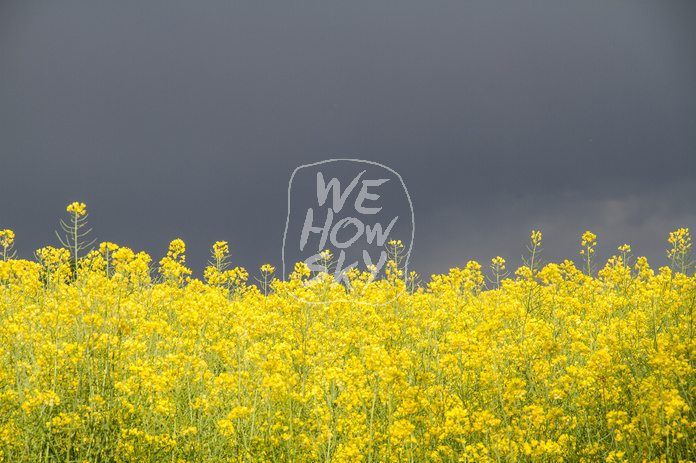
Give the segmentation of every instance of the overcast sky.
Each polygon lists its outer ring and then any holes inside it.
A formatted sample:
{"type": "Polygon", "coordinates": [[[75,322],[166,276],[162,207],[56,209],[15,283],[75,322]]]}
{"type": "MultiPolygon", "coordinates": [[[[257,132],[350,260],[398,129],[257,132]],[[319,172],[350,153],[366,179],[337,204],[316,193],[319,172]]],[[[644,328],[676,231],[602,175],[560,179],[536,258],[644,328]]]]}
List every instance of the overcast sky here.
{"type": "MultiPolygon", "coordinates": [[[[0,229],[14,229],[19,257],[31,259],[36,248],[59,245],[55,232],[69,202],[86,202],[93,237],[149,253],[157,263],[166,253],[169,242],[178,237],[187,243],[187,263],[200,278],[214,241],[228,240],[233,264],[245,267],[255,276],[263,263],[281,266],[291,176],[299,166],[341,157],[373,161],[394,170],[401,178],[412,203],[415,232],[409,268],[426,279],[475,259],[485,267],[499,254],[516,270],[532,230],[541,230],[546,261],[579,260],[580,238],[585,229],[596,233],[601,264],[626,242],[636,255],[646,255],[653,269],[665,265],[668,233],[684,226],[696,231],[696,2],[420,1],[147,1],[79,2],[2,2],[0,9],[0,229]]],[[[397,194],[380,198],[386,212],[405,204],[397,194]]],[[[403,213],[393,231],[408,236],[403,213]]]]}

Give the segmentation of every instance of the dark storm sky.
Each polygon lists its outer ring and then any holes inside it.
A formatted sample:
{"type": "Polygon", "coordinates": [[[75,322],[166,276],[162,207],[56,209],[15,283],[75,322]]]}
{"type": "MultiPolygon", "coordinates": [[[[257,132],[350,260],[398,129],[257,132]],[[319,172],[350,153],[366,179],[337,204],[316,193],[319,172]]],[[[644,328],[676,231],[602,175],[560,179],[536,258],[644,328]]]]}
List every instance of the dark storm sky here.
{"type": "Polygon", "coordinates": [[[485,267],[499,254],[516,269],[532,229],[541,230],[546,261],[579,260],[580,236],[588,229],[596,233],[601,264],[623,243],[631,244],[635,255],[646,255],[654,269],[666,264],[667,234],[683,226],[696,231],[696,1],[573,2],[435,2],[413,1],[276,2],[266,1],[224,2],[146,1],[82,2],[2,2],[0,9],[0,229],[14,229],[19,257],[28,258],[43,245],[59,245],[54,233],[70,201],[86,202],[93,237],[148,252],[158,263],[175,237],[187,242],[187,262],[200,277],[214,241],[229,241],[233,264],[246,267],[254,276],[263,262],[279,266],[288,202],[288,183],[295,167],[329,158],[355,158],[383,163],[401,175],[414,205],[415,233],[410,268],[426,278],[475,259],[485,267]]]}

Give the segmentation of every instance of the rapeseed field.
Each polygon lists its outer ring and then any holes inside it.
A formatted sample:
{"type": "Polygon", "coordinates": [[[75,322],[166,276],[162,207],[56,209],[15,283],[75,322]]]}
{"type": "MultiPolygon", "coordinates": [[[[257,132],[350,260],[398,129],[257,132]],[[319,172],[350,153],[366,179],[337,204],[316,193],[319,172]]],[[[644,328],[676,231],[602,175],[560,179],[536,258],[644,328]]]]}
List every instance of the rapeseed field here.
{"type": "Polygon", "coordinates": [[[277,280],[272,266],[263,266],[257,284],[251,284],[246,270],[230,267],[227,242],[214,243],[204,281],[190,278],[182,240],[172,241],[168,255],[155,264],[148,255],[107,242],[88,250],[85,204],[70,204],[62,249],[47,247],[36,251],[36,261],[14,259],[12,231],[0,231],[0,462],[696,462],[696,325],[694,320],[696,288],[688,229],[680,229],[669,236],[668,266],[653,270],[644,258],[632,258],[627,244],[601,268],[593,258],[596,237],[588,231],[579,239],[578,262],[540,265],[541,232],[533,232],[524,266],[509,274],[502,258],[493,259],[490,271],[473,262],[420,284],[402,274],[399,242],[389,243],[392,258],[383,279],[353,271],[350,286],[332,284],[330,277],[306,284],[314,275],[301,263],[285,282],[277,280]]]}

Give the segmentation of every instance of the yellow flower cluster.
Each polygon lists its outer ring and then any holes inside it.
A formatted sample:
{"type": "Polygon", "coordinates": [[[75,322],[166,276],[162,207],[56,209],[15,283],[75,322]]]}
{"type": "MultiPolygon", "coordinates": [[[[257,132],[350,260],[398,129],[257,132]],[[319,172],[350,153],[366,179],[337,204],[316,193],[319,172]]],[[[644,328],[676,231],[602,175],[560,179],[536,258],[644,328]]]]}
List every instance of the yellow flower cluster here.
{"type": "Polygon", "coordinates": [[[222,261],[229,252],[228,243],[224,241],[219,241],[214,244],[213,251],[214,256],[216,260],[222,261]]]}
{"type": "Polygon", "coordinates": [[[0,248],[1,246],[0,253],[3,261],[6,261],[12,257],[14,257],[14,253],[10,252],[13,246],[15,235],[12,230],[7,229],[0,231],[0,248]]]}
{"type": "Polygon", "coordinates": [[[86,205],[83,203],[74,202],[67,207],[67,211],[76,215],[83,216],[86,214],[86,205]]]}
{"type": "MultiPolygon", "coordinates": [[[[159,462],[402,462],[495,462],[696,461],[696,322],[695,318],[696,278],[669,267],[652,270],[643,257],[631,266],[627,244],[593,278],[567,261],[517,273],[516,279],[502,279],[506,261],[497,256],[492,262],[494,289],[488,289],[480,265],[474,262],[433,277],[428,285],[406,288],[398,264],[392,260],[390,278],[371,280],[371,273],[350,272],[352,290],[323,278],[308,286],[312,273],[301,263],[287,281],[270,280],[274,267],[262,266],[263,291],[247,283],[245,269],[226,270],[227,242],[215,242],[205,283],[188,277],[182,240],[174,240],[159,267],[161,280],[150,279],[150,257],[107,242],[84,257],[83,270],[73,279],[64,277],[70,252],[48,247],[36,252],[40,263],[12,259],[0,262],[0,461],[159,462]]],[[[673,237],[679,253],[688,243],[688,231],[673,237]]],[[[541,234],[532,234],[532,249],[539,249],[541,234]]],[[[585,233],[583,246],[593,246],[595,237],[585,233]]]]}
{"type": "Polygon", "coordinates": [[[185,275],[190,275],[192,271],[185,266],[185,243],[180,239],[176,239],[170,243],[168,255],[159,262],[160,267],[159,271],[162,276],[167,282],[179,285],[183,283],[185,275]]]}
{"type": "Polygon", "coordinates": [[[8,229],[0,231],[0,244],[3,248],[7,248],[11,246],[12,246],[13,242],[14,242],[15,236],[14,232],[11,230],[6,230],[8,229]]]}
{"type": "Polygon", "coordinates": [[[597,244],[595,241],[596,235],[589,231],[586,231],[583,235],[581,245],[584,249],[580,251],[580,254],[585,254],[586,252],[589,254],[594,252],[593,247],[597,244]]]}
{"type": "Polygon", "coordinates": [[[675,232],[670,233],[669,242],[674,247],[667,251],[667,257],[670,261],[672,270],[677,268],[684,274],[693,263],[691,249],[691,240],[688,229],[682,228],[675,232]]]}

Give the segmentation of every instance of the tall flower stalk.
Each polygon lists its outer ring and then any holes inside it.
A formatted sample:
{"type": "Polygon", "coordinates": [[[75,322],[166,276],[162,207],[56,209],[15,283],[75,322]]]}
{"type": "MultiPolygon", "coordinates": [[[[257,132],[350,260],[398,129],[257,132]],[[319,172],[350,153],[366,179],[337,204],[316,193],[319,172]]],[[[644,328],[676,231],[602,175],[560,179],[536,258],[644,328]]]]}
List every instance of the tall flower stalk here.
{"type": "Polygon", "coordinates": [[[66,223],[61,219],[60,224],[62,229],[66,234],[64,239],[56,230],[56,234],[61,244],[71,252],[72,256],[72,267],[75,277],[77,277],[78,261],[80,251],[89,248],[95,243],[96,239],[89,241],[84,239],[92,230],[91,228],[85,231],[82,230],[86,226],[87,220],[86,204],[82,203],[74,202],[67,207],[67,210],[70,214],[70,222],[66,223]]]}

